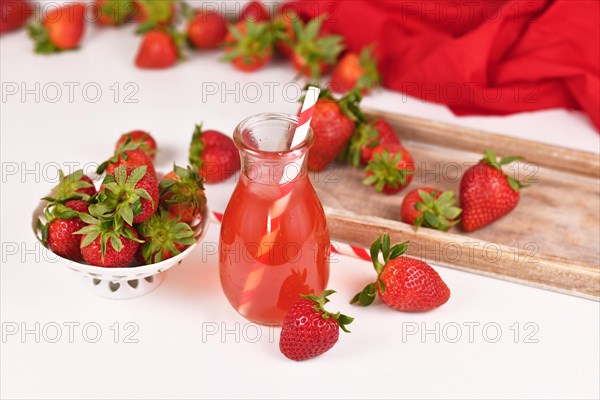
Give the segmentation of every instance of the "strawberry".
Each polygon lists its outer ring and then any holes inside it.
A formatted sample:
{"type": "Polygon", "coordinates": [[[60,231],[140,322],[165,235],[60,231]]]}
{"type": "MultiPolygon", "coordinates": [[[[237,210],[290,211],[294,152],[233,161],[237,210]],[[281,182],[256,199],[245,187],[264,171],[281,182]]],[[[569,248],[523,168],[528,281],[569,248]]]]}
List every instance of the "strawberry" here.
{"type": "Polygon", "coordinates": [[[385,146],[380,145],[374,148],[371,159],[365,168],[367,176],[363,181],[364,184],[374,186],[375,190],[387,194],[393,194],[397,193],[409,185],[412,180],[416,167],[412,156],[401,144],[392,144],[385,146]]]}
{"type": "Polygon", "coordinates": [[[135,64],[138,68],[147,69],[163,69],[171,67],[176,64],[179,59],[183,59],[183,55],[181,49],[182,36],[177,33],[162,30],[156,29],[146,32],[143,38],[135,60],[135,64]]]}
{"type": "Polygon", "coordinates": [[[145,166],[138,167],[133,170],[124,166],[120,166],[114,170],[114,174],[107,174],[102,184],[98,197],[98,204],[90,205],[90,213],[92,209],[96,210],[96,214],[111,214],[116,221],[116,228],[119,229],[123,222],[129,225],[141,223],[145,221],[151,217],[157,209],[159,197],[158,184],[155,175],[146,172],[147,170],[145,166]]]}
{"type": "Polygon", "coordinates": [[[275,33],[276,50],[282,55],[286,57],[291,57],[293,50],[293,46],[297,43],[297,38],[295,32],[303,30],[303,23],[296,13],[289,12],[289,13],[276,15],[273,20],[273,25],[275,33]],[[296,29],[293,25],[297,25],[296,29]]]}
{"type": "Polygon", "coordinates": [[[60,203],[73,210],[80,212],[87,212],[90,199],[96,194],[96,190],[91,179],[85,175],[84,175],[82,170],[77,170],[65,177],[61,169],[59,172],[59,184],[54,188],[50,197],[46,197],[43,199],[53,203],[60,203]]]}
{"type": "Polygon", "coordinates": [[[159,184],[160,198],[159,203],[161,207],[167,210],[171,218],[177,217],[183,222],[188,224],[194,226],[200,222],[202,214],[206,207],[206,197],[204,191],[203,180],[194,169],[188,166],[187,169],[174,165],[174,169],[165,176],[159,184]]]}
{"type": "Polygon", "coordinates": [[[502,171],[502,166],[523,159],[517,156],[508,156],[498,160],[495,153],[488,149],[478,164],[469,168],[462,177],[460,185],[460,202],[463,209],[462,218],[462,226],[465,231],[473,231],[491,223],[512,211],[517,205],[520,197],[519,190],[529,185],[520,182],[502,171]]]}
{"type": "Polygon", "coordinates": [[[190,164],[198,170],[198,174],[208,183],[212,183],[221,182],[240,170],[241,166],[239,154],[231,138],[215,130],[210,130],[202,131],[202,124],[196,126],[190,147],[189,160],[190,164]]]}
{"type": "Polygon", "coordinates": [[[88,209],[90,205],[91,204],[87,201],[76,199],[72,200],[70,200],[65,202],[64,204],[69,208],[75,211],[79,212],[88,213],[88,209]]]}
{"type": "Polygon", "coordinates": [[[282,281],[277,301],[277,305],[280,309],[287,310],[296,302],[298,301],[299,294],[309,295],[314,292],[307,284],[308,272],[306,268],[303,268],[301,273],[297,268],[292,268],[291,274],[282,281]]]}
{"type": "Polygon", "coordinates": [[[291,58],[294,68],[301,74],[318,81],[322,75],[326,73],[336,62],[338,56],[344,48],[342,37],[337,35],[331,35],[320,32],[321,26],[324,20],[322,17],[308,22],[303,29],[300,24],[293,24],[294,34],[297,39],[292,52],[291,58]]]}
{"type": "Polygon", "coordinates": [[[351,166],[367,165],[372,156],[374,148],[380,145],[386,146],[393,144],[400,144],[400,140],[396,134],[390,124],[380,118],[371,118],[366,121],[357,125],[354,131],[342,158],[347,160],[351,166]]]}
{"type": "Polygon", "coordinates": [[[333,71],[329,86],[336,92],[344,93],[352,90],[356,88],[364,95],[371,91],[375,87],[380,83],[380,77],[377,69],[377,65],[374,59],[372,47],[366,47],[358,54],[350,52],[344,55],[333,71]]]}
{"type": "Polygon", "coordinates": [[[41,230],[42,243],[59,256],[75,261],[79,260],[82,256],[80,248],[80,237],[73,234],[87,225],[79,218],[78,212],[66,206],[60,201],[53,200],[46,208],[44,212],[46,221],[45,224],[38,220],[38,226],[41,230]]]}
{"type": "Polygon", "coordinates": [[[135,11],[134,1],[130,0],[95,0],[95,3],[98,9],[98,22],[100,25],[111,26],[119,26],[126,22],[134,15],[135,11]]]}
{"type": "Polygon", "coordinates": [[[308,168],[315,171],[320,171],[337,158],[351,136],[355,127],[355,123],[363,120],[364,116],[358,106],[361,99],[360,95],[355,92],[350,93],[337,101],[328,90],[322,90],[315,106],[311,123],[315,138],[313,146],[310,151],[308,157],[308,168]]]}
{"type": "Polygon", "coordinates": [[[181,221],[177,218],[171,218],[166,210],[161,210],[144,222],[138,227],[139,234],[145,241],[142,247],[142,254],[143,258],[147,264],[157,263],[179,254],[187,246],[195,244],[194,233],[190,226],[186,223],[181,221]]]}
{"type": "Polygon", "coordinates": [[[254,22],[265,22],[270,20],[269,11],[265,7],[262,2],[253,0],[247,3],[242,10],[239,17],[238,21],[243,21],[250,20],[254,22]]]}
{"type": "Polygon", "coordinates": [[[376,282],[370,283],[351,300],[351,304],[357,304],[368,307],[373,301],[377,292],[383,303],[396,310],[401,311],[415,312],[431,310],[440,306],[447,302],[450,296],[450,291],[436,271],[423,261],[402,256],[407,251],[408,241],[390,246],[390,236],[386,234],[379,237],[372,245],[370,251],[374,266],[378,276],[376,282]],[[383,258],[383,264],[379,262],[379,252],[383,258]]]}
{"type": "Polygon", "coordinates": [[[81,214],[82,220],[89,224],[73,234],[82,235],[80,247],[82,256],[87,263],[91,265],[105,267],[127,267],[134,259],[139,246],[143,241],[139,239],[137,232],[129,225],[124,225],[119,228],[115,227],[114,220],[101,216],[81,214]]]}
{"type": "Polygon", "coordinates": [[[421,226],[446,231],[459,222],[458,217],[462,211],[459,207],[455,207],[456,199],[452,191],[443,192],[432,188],[426,187],[412,190],[408,193],[403,200],[401,208],[401,220],[406,223],[417,226],[417,230],[421,226]]]}
{"type": "Polygon", "coordinates": [[[35,44],[35,53],[49,54],[76,48],[79,44],[84,32],[84,22],[85,6],[80,3],[72,3],[53,9],[46,15],[41,24],[28,25],[29,34],[35,44]]]}
{"type": "Polygon", "coordinates": [[[33,5],[27,0],[0,0],[0,33],[11,31],[21,28],[33,13],[33,5]]]}
{"type": "Polygon", "coordinates": [[[223,42],[227,33],[227,27],[226,22],[222,15],[217,12],[211,11],[200,11],[194,15],[188,24],[187,29],[187,37],[189,42],[195,47],[201,49],[211,49],[218,48],[223,42]]]}
{"type": "Polygon", "coordinates": [[[166,28],[173,22],[176,12],[174,0],[134,0],[134,18],[139,24],[136,33],[144,33],[157,28],[166,28]]]}
{"type": "Polygon", "coordinates": [[[119,153],[126,144],[133,143],[139,146],[137,147],[142,150],[153,160],[156,154],[157,146],[155,139],[147,132],[140,130],[136,130],[128,133],[123,134],[118,140],[115,148],[115,152],[119,153]]]}
{"type": "Polygon", "coordinates": [[[92,181],[88,176],[84,175],[83,170],[79,169],[65,177],[63,172],[59,170],[59,183],[53,190],[52,196],[59,200],[64,200],[73,197],[80,197],[85,200],[89,200],[90,197],[95,195],[96,191],[92,181]]]}
{"type": "Polygon", "coordinates": [[[133,169],[141,166],[145,166],[148,173],[156,177],[155,167],[154,166],[151,158],[145,151],[140,148],[140,143],[131,142],[120,146],[119,150],[110,158],[99,165],[96,172],[101,175],[105,171],[109,174],[114,173],[114,170],[120,166],[125,166],[130,169],[133,169]]]}
{"type": "Polygon", "coordinates": [[[226,54],[220,59],[223,61],[229,61],[236,68],[243,71],[254,71],[260,69],[272,59],[274,38],[269,24],[262,22],[255,22],[248,20],[239,22],[229,27],[229,31],[224,40],[226,54]]]}
{"type": "Polygon", "coordinates": [[[283,322],[279,346],[281,351],[287,358],[297,361],[309,359],[320,355],[331,349],[338,342],[340,328],[345,332],[349,332],[345,326],[353,322],[353,318],[339,313],[333,314],[326,311],[323,306],[329,301],[327,297],[335,290],[326,290],[319,296],[313,295],[301,295],[302,299],[298,300],[288,311],[283,322]]]}

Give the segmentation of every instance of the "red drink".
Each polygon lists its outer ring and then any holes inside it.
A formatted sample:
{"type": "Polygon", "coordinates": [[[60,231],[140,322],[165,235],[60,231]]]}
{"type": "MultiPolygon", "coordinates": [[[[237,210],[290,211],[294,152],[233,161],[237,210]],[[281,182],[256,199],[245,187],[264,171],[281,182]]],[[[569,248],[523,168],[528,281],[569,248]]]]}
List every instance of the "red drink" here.
{"type": "Polygon", "coordinates": [[[234,135],[234,140],[240,151],[243,163],[241,177],[224,214],[221,227],[220,248],[220,276],[223,290],[233,307],[245,317],[254,322],[266,324],[280,324],[290,306],[299,299],[300,294],[321,293],[326,287],[329,276],[329,261],[330,241],[323,210],[306,172],[305,159],[313,140],[312,131],[305,142],[290,150],[287,149],[297,121],[294,117],[283,114],[261,114],[246,120],[239,125],[234,135]]]}

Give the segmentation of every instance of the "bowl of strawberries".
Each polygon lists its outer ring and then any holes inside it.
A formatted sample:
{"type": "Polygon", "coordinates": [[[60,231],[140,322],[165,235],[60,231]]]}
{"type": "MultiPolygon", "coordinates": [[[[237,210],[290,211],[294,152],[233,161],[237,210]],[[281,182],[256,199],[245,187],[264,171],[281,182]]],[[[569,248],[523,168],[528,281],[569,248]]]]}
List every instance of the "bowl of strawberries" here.
{"type": "Polygon", "coordinates": [[[134,131],[120,136],[114,156],[99,165],[97,185],[81,169],[66,175],[60,173],[59,182],[49,195],[41,199],[33,215],[32,226],[37,239],[70,269],[80,274],[88,289],[99,296],[116,299],[134,298],[145,294],[156,288],[163,279],[163,272],[179,263],[194,250],[207,231],[209,215],[202,179],[195,168],[174,165],[172,170],[159,179],[153,163],[157,143],[147,132],[134,131]]]}

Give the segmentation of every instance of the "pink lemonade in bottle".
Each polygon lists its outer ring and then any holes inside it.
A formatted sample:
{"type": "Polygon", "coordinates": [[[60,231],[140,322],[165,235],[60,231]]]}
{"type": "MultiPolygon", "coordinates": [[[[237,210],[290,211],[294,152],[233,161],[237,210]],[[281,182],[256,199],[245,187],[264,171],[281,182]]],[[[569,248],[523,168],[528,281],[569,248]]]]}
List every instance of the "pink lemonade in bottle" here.
{"type": "Polygon", "coordinates": [[[330,241],[322,206],[309,179],[306,169],[306,157],[314,138],[310,131],[305,141],[292,149],[288,149],[297,123],[297,118],[286,114],[269,113],[256,115],[245,120],[235,129],[234,140],[242,157],[242,173],[222,219],[220,242],[220,277],[223,290],[233,307],[242,315],[253,322],[265,324],[280,324],[290,306],[299,299],[301,294],[319,294],[328,286],[330,241]]]}

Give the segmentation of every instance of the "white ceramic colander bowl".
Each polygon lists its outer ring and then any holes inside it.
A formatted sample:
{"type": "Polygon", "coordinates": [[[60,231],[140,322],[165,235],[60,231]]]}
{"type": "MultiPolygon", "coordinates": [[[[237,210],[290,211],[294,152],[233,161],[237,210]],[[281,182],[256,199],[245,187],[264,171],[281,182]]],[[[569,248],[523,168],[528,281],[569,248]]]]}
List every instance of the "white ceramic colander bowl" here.
{"type": "MultiPolygon", "coordinates": [[[[52,253],[56,257],[66,266],[80,275],[83,282],[87,289],[98,296],[114,299],[126,299],[138,297],[148,293],[157,287],[162,281],[164,277],[163,272],[178,264],[192,252],[205,235],[208,228],[210,213],[207,206],[199,223],[193,227],[196,242],[179,254],[162,262],[146,265],[121,268],[105,268],[77,262],[70,260],[52,253]]],[[[38,218],[45,222],[43,210],[47,203],[41,200],[33,215],[32,225],[35,236],[41,242],[41,231],[37,225],[38,218]]]]}

